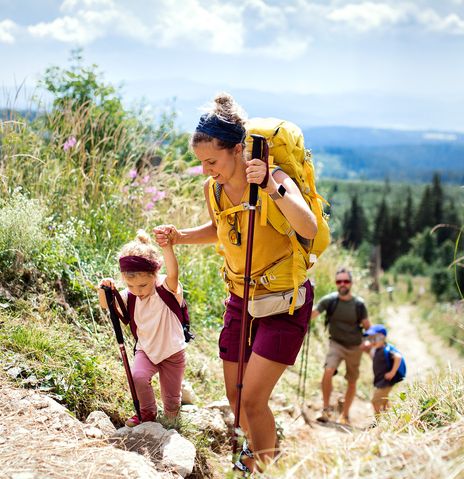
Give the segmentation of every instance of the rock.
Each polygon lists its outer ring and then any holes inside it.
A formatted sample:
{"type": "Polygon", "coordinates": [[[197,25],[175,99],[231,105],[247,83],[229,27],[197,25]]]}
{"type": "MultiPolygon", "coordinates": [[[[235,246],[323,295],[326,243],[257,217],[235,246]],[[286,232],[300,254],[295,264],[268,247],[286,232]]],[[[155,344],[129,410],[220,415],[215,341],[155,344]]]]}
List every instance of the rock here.
{"type": "Polygon", "coordinates": [[[182,399],[182,404],[194,404],[196,401],[196,395],[191,384],[188,382],[184,380],[182,383],[181,395],[182,399]]]}
{"type": "Polygon", "coordinates": [[[98,439],[102,439],[104,436],[103,432],[98,428],[93,426],[88,425],[84,425],[84,432],[87,437],[92,438],[98,439]]]}
{"type": "Polygon", "coordinates": [[[114,434],[116,430],[114,426],[111,422],[109,418],[104,412],[100,411],[92,411],[86,419],[85,424],[91,426],[95,427],[101,431],[103,435],[108,437],[114,434]]]}
{"type": "Polygon", "coordinates": [[[15,379],[19,377],[22,373],[23,369],[20,367],[12,367],[7,370],[7,374],[12,378],[15,379]]]}
{"type": "Polygon", "coordinates": [[[185,477],[191,474],[193,470],[196,453],[196,449],[192,443],[173,430],[168,431],[168,437],[165,441],[162,451],[162,462],[166,467],[175,471],[183,477],[185,477]]]}
{"type": "Polygon", "coordinates": [[[161,461],[162,465],[168,469],[177,473],[184,477],[192,473],[193,469],[196,452],[194,445],[189,441],[181,436],[176,430],[165,430],[161,424],[154,422],[146,422],[132,428],[126,427],[118,429],[112,436],[112,440],[122,440],[123,444],[129,451],[133,451],[150,458],[155,463],[161,461]]]}
{"type": "Polygon", "coordinates": [[[205,409],[218,409],[224,414],[231,412],[231,409],[228,400],[224,398],[224,399],[212,402],[205,406],[205,409]]]}
{"type": "Polygon", "coordinates": [[[223,443],[228,438],[229,430],[219,409],[201,409],[189,415],[189,421],[196,426],[197,429],[204,432],[205,436],[213,443],[215,442],[219,445],[223,443]]]}
{"type": "Polygon", "coordinates": [[[181,412],[189,414],[194,413],[198,411],[198,407],[196,405],[192,405],[188,404],[189,405],[185,405],[181,406],[181,412]]]}

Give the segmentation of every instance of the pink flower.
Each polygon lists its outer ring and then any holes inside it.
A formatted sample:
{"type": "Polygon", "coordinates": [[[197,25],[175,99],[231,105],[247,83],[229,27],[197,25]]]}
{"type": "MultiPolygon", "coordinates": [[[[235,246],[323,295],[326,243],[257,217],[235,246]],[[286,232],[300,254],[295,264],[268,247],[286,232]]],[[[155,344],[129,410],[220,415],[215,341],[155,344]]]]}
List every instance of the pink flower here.
{"type": "Polygon", "coordinates": [[[135,169],[131,169],[128,174],[128,175],[131,179],[135,179],[137,176],[137,170],[135,169]]]}
{"type": "Polygon", "coordinates": [[[74,136],[70,136],[65,142],[63,146],[63,150],[66,151],[67,151],[75,146],[77,142],[76,138],[74,136]]]}
{"type": "Polygon", "coordinates": [[[187,168],[186,173],[189,175],[194,176],[198,175],[203,174],[203,169],[202,165],[196,165],[198,166],[194,166],[187,168]]]}
{"type": "Polygon", "coordinates": [[[154,203],[152,202],[148,202],[145,207],[145,210],[149,211],[150,210],[154,207],[154,203]]]}
{"type": "Polygon", "coordinates": [[[142,184],[143,182],[144,184],[148,183],[150,179],[150,175],[145,175],[142,180],[142,184]]]}
{"type": "Polygon", "coordinates": [[[145,192],[150,194],[155,193],[157,192],[157,188],[152,186],[145,188],[145,192]]]}
{"type": "Polygon", "coordinates": [[[166,196],[166,192],[159,191],[155,191],[157,192],[152,196],[152,201],[155,202],[164,199],[166,196]]]}

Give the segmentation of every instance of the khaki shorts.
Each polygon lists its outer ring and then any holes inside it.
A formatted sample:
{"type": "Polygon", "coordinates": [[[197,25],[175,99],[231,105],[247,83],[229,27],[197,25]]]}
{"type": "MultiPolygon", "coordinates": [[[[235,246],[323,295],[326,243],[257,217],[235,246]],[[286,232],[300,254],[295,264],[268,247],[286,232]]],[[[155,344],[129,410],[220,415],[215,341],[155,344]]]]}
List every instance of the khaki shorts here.
{"type": "Polygon", "coordinates": [[[345,361],[346,367],[346,373],[345,377],[348,381],[352,382],[357,380],[359,376],[359,369],[362,355],[362,351],[359,346],[344,346],[334,340],[330,340],[329,345],[329,349],[326,358],[324,368],[338,369],[341,361],[345,361]]]}
{"type": "Polygon", "coordinates": [[[372,400],[373,405],[378,407],[376,409],[380,410],[384,410],[387,408],[388,402],[388,396],[392,389],[392,386],[388,387],[382,388],[375,388],[372,400]]]}

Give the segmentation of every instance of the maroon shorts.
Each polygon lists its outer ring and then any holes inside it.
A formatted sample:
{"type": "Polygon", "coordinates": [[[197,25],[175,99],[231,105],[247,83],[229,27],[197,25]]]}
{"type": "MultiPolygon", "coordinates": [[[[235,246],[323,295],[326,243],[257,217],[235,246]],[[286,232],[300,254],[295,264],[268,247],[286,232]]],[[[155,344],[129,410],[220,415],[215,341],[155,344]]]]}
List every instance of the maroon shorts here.
{"type": "MultiPolygon", "coordinates": [[[[245,360],[247,363],[252,352],[270,360],[280,363],[290,365],[294,364],[308,327],[313,303],[313,290],[308,280],[305,284],[306,290],[306,299],[305,304],[291,315],[285,313],[254,319],[248,314],[246,330],[246,341],[245,360]],[[251,323],[251,336],[250,333],[250,321],[251,323]]],[[[226,310],[224,316],[224,325],[219,338],[220,358],[227,361],[238,362],[242,309],[243,299],[232,293],[226,304],[226,310]]]]}

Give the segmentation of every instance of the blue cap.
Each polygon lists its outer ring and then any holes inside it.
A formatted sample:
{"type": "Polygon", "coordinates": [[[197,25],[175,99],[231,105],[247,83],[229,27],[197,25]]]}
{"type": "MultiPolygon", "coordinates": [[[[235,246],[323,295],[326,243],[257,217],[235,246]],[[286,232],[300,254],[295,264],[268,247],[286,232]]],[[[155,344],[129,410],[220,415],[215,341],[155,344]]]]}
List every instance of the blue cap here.
{"type": "Polygon", "coordinates": [[[372,326],[366,331],[365,330],[364,336],[369,336],[379,334],[383,334],[381,335],[387,336],[387,331],[385,327],[381,324],[376,324],[372,326]]]}

